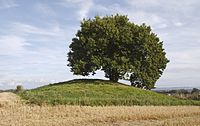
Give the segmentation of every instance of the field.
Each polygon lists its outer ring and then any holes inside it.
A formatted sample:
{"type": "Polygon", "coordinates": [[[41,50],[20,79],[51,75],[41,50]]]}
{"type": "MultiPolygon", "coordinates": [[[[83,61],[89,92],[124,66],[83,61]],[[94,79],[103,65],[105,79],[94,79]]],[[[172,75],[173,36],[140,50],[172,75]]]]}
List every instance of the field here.
{"type": "Polygon", "coordinates": [[[140,89],[118,83],[113,83],[109,81],[99,80],[73,80],[71,81],[48,85],[30,90],[20,91],[16,94],[9,92],[0,93],[0,126],[175,126],[200,126],[200,101],[178,99],[178,98],[168,96],[150,91],[140,89]]]}
{"type": "Polygon", "coordinates": [[[94,126],[92,125],[99,126],[170,126],[174,125],[179,126],[200,126],[200,106],[109,106],[105,107],[97,106],[99,107],[83,106],[57,105],[55,106],[49,105],[43,106],[23,104],[18,96],[12,93],[0,93],[0,126],[75,126],[94,126]]]}
{"type": "Polygon", "coordinates": [[[73,80],[71,81],[54,84],[49,85],[26,91],[19,93],[19,97],[20,96],[28,103],[40,105],[48,104],[49,105],[69,105],[104,106],[121,106],[144,105],[160,105],[158,106],[167,105],[200,105],[200,101],[190,100],[185,100],[173,97],[168,96],[163,94],[159,94],[151,91],[144,90],[130,86],[124,85],[120,83],[114,83],[109,81],[101,80],[94,80],[80,79],[78,80],[73,80]]]}

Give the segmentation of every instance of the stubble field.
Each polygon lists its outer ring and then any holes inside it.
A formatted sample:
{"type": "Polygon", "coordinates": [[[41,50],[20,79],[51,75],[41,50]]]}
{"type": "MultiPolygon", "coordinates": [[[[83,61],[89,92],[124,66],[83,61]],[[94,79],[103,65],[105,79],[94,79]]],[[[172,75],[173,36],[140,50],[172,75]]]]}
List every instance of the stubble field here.
{"type": "Polygon", "coordinates": [[[99,126],[135,126],[150,126],[148,125],[157,126],[170,126],[174,125],[179,126],[200,126],[200,106],[130,106],[132,107],[124,106],[115,106],[99,107],[79,106],[59,105],[55,106],[45,105],[47,106],[28,105],[24,104],[20,101],[19,97],[12,93],[0,93],[0,126],[77,126],[94,126],[92,125],[99,126]]]}

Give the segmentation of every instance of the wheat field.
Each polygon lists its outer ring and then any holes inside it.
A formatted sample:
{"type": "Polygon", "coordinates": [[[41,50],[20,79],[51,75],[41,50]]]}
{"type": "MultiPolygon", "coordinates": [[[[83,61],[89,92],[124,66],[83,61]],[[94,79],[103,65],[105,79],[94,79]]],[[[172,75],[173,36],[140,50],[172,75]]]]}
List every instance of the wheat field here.
{"type": "Polygon", "coordinates": [[[105,107],[75,106],[63,105],[51,106],[47,105],[45,106],[27,105],[20,101],[19,97],[12,93],[0,93],[0,126],[200,126],[200,106],[130,106],[132,107],[124,106],[109,106],[105,107]]]}

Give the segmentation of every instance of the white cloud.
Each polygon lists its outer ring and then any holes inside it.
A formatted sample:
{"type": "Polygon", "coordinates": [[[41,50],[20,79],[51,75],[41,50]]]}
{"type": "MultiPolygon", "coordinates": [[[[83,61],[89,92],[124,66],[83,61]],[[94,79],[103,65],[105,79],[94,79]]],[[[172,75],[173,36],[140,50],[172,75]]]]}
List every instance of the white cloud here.
{"type": "Polygon", "coordinates": [[[12,28],[13,32],[25,35],[29,35],[33,34],[37,35],[50,36],[63,36],[64,32],[60,27],[59,24],[51,24],[50,27],[42,28],[36,26],[23,23],[16,22],[12,24],[12,28]]]}
{"type": "Polygon", "coordinates": [[[160,16],[159,16],[155,14],[143,11],[127,11],[128,14],[130,18],[130,20],[139,24],[146,23],[148,25],[150,25],[154,27],[154,28],[158,28],[157,27],[159,28],[162,27],[166,28],[167,26],[165,22],[166,22],[166,20],[160,16]]]}
{"type": "Polygon", "coordinates": [[[192,8],[190,7],[200,2],[197,0],[189,0],[191,1],[185,0],[172,0],[168,1],[164,0],[126,0],[126,4],[127,2],[130,5],[135,6],[140,8],[153,7],[161,7],[171,9],[175,10],[174,9],[180,10],[181,8],[181,11],[184,9],[192,8]]]}
{"type": "MultiPolygon", "coordinates": [[[[128,15],[128,16],[130,20],[131,21],[138,24],[147,23],[145,24],[150,25],[154,28],[160,28],[158,29],[166,28],[168,27],[167,20],[161,16],[155,13],[152,13],[148,11],[141,9],[136,8],[133,6],[140,6],[141,3],[142,5],[144,1],[137,1],[137,0],[133,2],[129,1],[128,0],[128,5],[127,7],[123,7],[123,6],[117,3],[114,3],[110,5],[105,6],[103,5],[94,5],[91,10],[92,11],[98,13],[96,14],[104,15],[113,14],[120,13],[118,14],[128,15]]],[[[152,4],[157,3],[155,2],[151,1],[152,4]]]]}
{"type": "MultiPolygon", "coordinates": [[[[59,24],[55,23],[54,24],[50,24],[49,27],[45,27],[43,28],[32,25],[27,24],[23,23],[16,22],[11,24],[7,33],[4,33],[4,35],[0,36],[0,55],[7,55],[16,56],[28,54],[34,54],[34,51],[38,51],[39,46],[33,50],[29,50],[25,48],[28,47],[36,46],[34,42],[35,41],[39,42],[37,43],[56,42],[60,42],[65,41],[67,35],[66,34],[64,30],[60,28],[59,24]]],[[[41,54],[43,50],[39,50],[40,52],[41,54]]],[[[49,43],[52,45],[53,45],[53,43],[49,43]]],[[[55,46],[56,47],[58,44],[55,46]]]]}
{"type": "Polygon", "coordinates": [[[175,22],[174,24],[175,26],[180,27],[184,25],[182,22],[175,22]]]}
{"type": "MultiPolygon", "coordinates": [[[[24,23],[17,22],[9,24],[8,31],[4,33],[5,35],[0,36],[0,71],[5,71],[0,77],[0,89],[5,88],[15,88],[16,85],[21,84],[28,88],[32,87],[31,88],[50,83],[50,79],[56,80],[56,79],[60,78],[60,80],[64,80],[66,74],[65,66],[66,68],[66,57],[67,53],[66,51],[67,47],[63,46],[66,41],[67,41],[66,36],[65,29],[67,27],[60,27],[59,23],[46,24],[46,26],[40,27],[36,25],[32,25],[24,23]],[[29,81],[30,77],[32,80],[29,81]],[[6,71],[6,76],[4,75],[6,71]]],[[[71,34],[72,30],[73,29],[69,28],[67,33],[71,34]]]]}
{"type": "Polygon", "coordinates": [[[17,84],[18,85],[22,85],[25,89],[35,88],[39,86],[43,86],[41,85],[52,83],[53,81],[53,83],[57,82],[53,80],[50,81],[46,79],[41,78],[37,79],[36,80],[32,78],[33,79],[28,79],[29,78],[25,79],[11,79],[3,81],[1,81],[0,88],[1,89],[16,89],[17,84]]]}
{"type": "MultiPolygon", "coordinates": [[[[172,51],[167,53],[169,57],[172,61],[173,63],[180,64],[200,64],[200,52],[199,48],[194,49],[196,48],[191,49],[189,48],[186,50],[182,50],[172,51]]],[[[200,68],[200,65],[199,66],[200,68]]]]}
{"type": "Polygon", "coordinates": [[[18,4],[16,4],[14,0],[0,0],[0,9],[3,9],[10,8],[18,6],[18,4]]]}
{"type": "Polygon", "coordinates": [[[163,29],[163,28],[167,28],[168,26],[168,25],[164,23],[159,25],[158,24],[158,28],[163,29]]]}
{"type": "Polygon", "coordinates": [[[43,4],[39,3],[41,4],[37,4],[35,5],[35,9],[38,13],[42,13],[44,16],[55,16],[56,14],[54,10],[49,6],[47,4],[43,4]]]}
{"type": "Polygon", "coordinates": [[[150,6],[154,6],[159,5],[159,3],[163,0],[126,0],[126,4],[127,3],[130,5],[140,7],[150,6]]]}
{"type": "Polygon", "coordinates": [[[82,0],[84,1],[80,3],[80,12],[79,10],[78,14],[80,18],[81,21],[83,18],[86,18],[88,13],[90,9],[93,5],[93,1],[92,0],[88,0],[86,5],[84,0],[82,0]]]}
{"type": "Polygon", "coordinates": [[[16,55],[20,53],[23,53],[25,51],[25,47],[30,45],[30,43],[27,43],[25,39],[21,37],[12,35],[8,35],[4,36],[0,36],[0,55],[16,55]]]}
{"type": "MultiPolygon", "coordinates": [[[[180,27],[184,25],[184,24],[193,23],[191,22],[187,22],[191,16],[196,16],[195,13],[197,13],[196,10],[198,6],[200,3],[198,0],[193,0],[189,1],[187,0],[183,0],[179,1],[179,0],[175,1],[171,0],[172,1],[158,0],[126,0],[124,5],[118,3],[114,3],[109,5],[101,4],[94,4],[91,11],[95,14],[105,15],[110,14],[114,14],[118,13],[128,15],[131,20],[132,21],[137,23],[138,24],[147,23],[145,24],[151,25],[153,29],[165,29],[169,27],[174,27],[172,26],[180,27]]],[[[199,17],[195,18],[196,19],[199,17]]]]}
{"type": "Polygon", "coordinates": [[[67,7],[68,7],[70,6],[75,8],[76,9],[77,9],[76,13],[78,17],[78,20],[82,20],[83,18],[87,18],[87,16],[89,12],[93,5],[94,5],[93,0],[64,0],[64,1],[63,5],[67,7]]]}

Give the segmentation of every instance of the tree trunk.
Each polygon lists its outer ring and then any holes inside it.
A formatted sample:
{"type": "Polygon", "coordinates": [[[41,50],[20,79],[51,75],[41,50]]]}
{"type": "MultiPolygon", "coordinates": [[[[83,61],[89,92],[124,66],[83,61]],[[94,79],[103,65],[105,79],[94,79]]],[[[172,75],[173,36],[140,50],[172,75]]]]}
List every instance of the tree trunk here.
{"type": "Polygon", "coordinates": [[[114,82],[118,82],[119,78],[119,74],[112,71],[109,76],[110,81],[114,82]]]}

